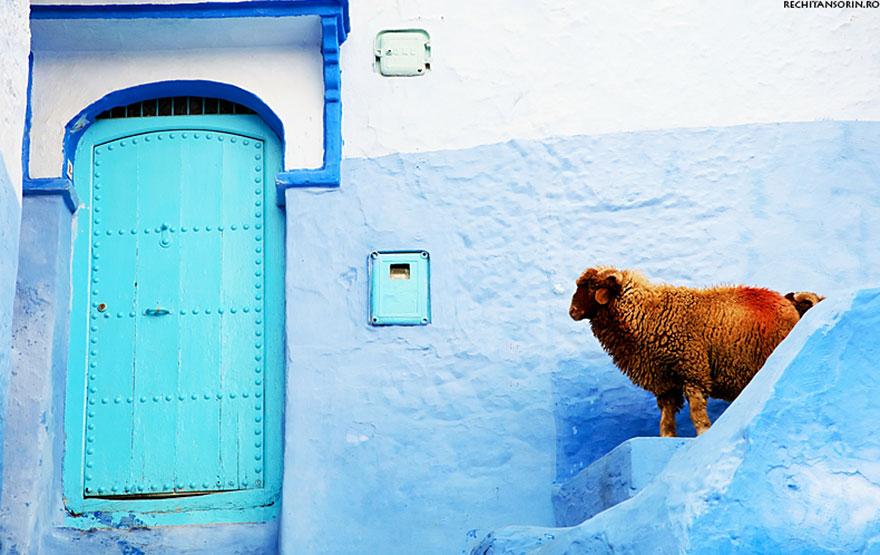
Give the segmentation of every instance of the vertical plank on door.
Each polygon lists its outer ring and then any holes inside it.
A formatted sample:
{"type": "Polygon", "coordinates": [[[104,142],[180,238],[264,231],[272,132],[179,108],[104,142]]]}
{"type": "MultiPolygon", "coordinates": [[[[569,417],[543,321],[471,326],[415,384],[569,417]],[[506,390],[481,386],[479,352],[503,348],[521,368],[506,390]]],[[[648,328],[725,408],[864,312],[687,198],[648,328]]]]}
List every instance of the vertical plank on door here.
{"type": "Polygon", "coordinates": [[[173,132],[142,136],[138,146],[136,203],[139,211],[140,230],[138,244],[136,280],[138,293],[138,325],[135,346],[134,369],[135,394],[132,466],[136,481],[144,488],[143,493],[170,493],[176,486],[174,463],[177,455],[175,443],[178,363],[177,306],[177,292],[179,245],[175,234],[179,227],[178,205],[181,161],[179,142],[181,134],[173,132]]]}
{"type": "Polygon", "coordinates": [[[131,357],[135,334],[135,274],[137,234],[132,232],[137,216],[137,203],[130,202],[132,189],[137,188],[133,175],[137,157],[136,149],[122,147],[120,140],[93,148],[92,187],[92,233],[91,237],[89,321],[88,338],[89,359],[86,378],[87,393],[84,476],[85,495],[101,495],[124,494],[131,481],[130,464],[118,464],[118,456],[131,452],[133,378],[131,357]]]}

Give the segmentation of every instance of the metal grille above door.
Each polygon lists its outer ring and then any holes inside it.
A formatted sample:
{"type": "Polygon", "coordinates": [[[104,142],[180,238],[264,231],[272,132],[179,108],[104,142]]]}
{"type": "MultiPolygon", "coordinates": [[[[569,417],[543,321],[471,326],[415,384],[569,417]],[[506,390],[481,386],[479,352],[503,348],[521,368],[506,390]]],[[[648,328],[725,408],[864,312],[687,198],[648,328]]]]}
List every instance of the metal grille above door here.
{"type": "Polygon", "coordinates": [[[166,97],[141,101],[125,106],[117,106],[98,115],[96,119],[111,119],[141,117],[195,115],[223,115],[254,114],[255,112],[246,106],[226,100],[214,98],[193,96],[181,96],[179,97],[166,97]]]}

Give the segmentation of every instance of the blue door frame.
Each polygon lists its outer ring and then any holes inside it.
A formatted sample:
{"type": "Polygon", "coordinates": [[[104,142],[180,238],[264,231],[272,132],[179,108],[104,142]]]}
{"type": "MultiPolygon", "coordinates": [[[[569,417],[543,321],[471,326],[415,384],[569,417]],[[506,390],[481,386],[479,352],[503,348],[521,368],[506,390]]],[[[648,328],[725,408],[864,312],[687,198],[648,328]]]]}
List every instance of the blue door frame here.
{"type": "MultiPolygon", "coordinates": [[[[273,182],[277,190],[276,202],[283,206],[286,201],[285,191],[289,188],[331,188],[340,186],[340,167],[342,155],[340,47],[350,33],[349,0],[299,0],[293,1],[250,0],[246,1],[203,2],[197,4],[65,5],[31,5],[31,19],[129,19],[133,18],[180,19],[315,16],[320,16],[322,29],[321,52],[323,65],[324,105],[324,154],[322,167],[317,169],[291,169],[277,173],[273,182]]],[[[68,157],[81,136],[83,121],[90,121],[88,117],[107,108],[146,99],[141,95],[127,99],[129,91],[118,91],[119,95],[109,95],[76,116],[68,123],[65,141],[65,152],[68,157]]],[[[66,177],[30,179],[28,172],[29,132],[25,132],[22,166],[25,170],[24,187],[31,194],[64,194],[69,197],[66,177]]],[[[206,95],[192,90],[192,83],[170,82],[161,84],[163,95],[180,95],[168,89],[183,86],[183,94],[206,95]]],[[[30,128],[30,94],[28,94],[28,112],[26,118],[26,129],[30,128]]],[[[276,117],[269,111],[257,111],[268,120],[276,117]]],[[[228,99],[250,105],[245,99],[236,99],[236,91],[228,99]]],[[[75,211],[75,203],[70,201],[70,209],[75,211]]],[[[207,86],[216,90],[216,82],[207,86]]]]}
{"type": "Polygon", "coordinates": [[[81,528],[112,526],[134,518],[141,525],[263,521],[277,516],[283,465],[281,439],[284,375],[283,338],[283,212],[276,206],[272,177],[282,168],[282,149],[277,136],[256,116],[228,115],[137,118],[99,121],[85,132],[74,157],[74,185],[81,202],[74,238],[73,297],[66,400],[63,487],[69,525],[81,528]]]}

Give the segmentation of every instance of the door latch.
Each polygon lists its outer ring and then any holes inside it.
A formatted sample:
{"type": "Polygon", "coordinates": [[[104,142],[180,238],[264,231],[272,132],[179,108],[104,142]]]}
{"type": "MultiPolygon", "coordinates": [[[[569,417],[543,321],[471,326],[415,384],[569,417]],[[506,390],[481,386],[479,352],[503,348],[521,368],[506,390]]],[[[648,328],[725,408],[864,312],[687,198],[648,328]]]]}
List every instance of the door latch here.
{"type": "Polygon", "coordinates": [[[159,307],[154,309],[152,308],[144,310],[144,314],[148,316],[157,316],[170,314],[169,310],[159,307]]]}
{"type": "Polygon", "coordinates": [[[171,244],[170,232],[170,228],[167,223],[163,223],[160,228],[160,246],[164,248],[168,248],[171,244]]]}

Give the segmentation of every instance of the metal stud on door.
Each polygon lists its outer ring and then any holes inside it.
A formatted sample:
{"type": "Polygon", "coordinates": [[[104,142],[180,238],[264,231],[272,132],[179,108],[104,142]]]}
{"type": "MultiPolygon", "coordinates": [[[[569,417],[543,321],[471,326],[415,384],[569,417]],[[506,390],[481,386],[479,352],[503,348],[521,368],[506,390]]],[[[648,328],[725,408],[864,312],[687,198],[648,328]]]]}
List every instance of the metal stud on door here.
{"type": "Polygon", "coordinates": [[[197,128],[137,134],[94,147],[88,345],[83,496],[87,497],[162,496],[259,488],[263,479],[264,383],[263,211],[262,207],[263,141],[239,135],[197,128]]]}

